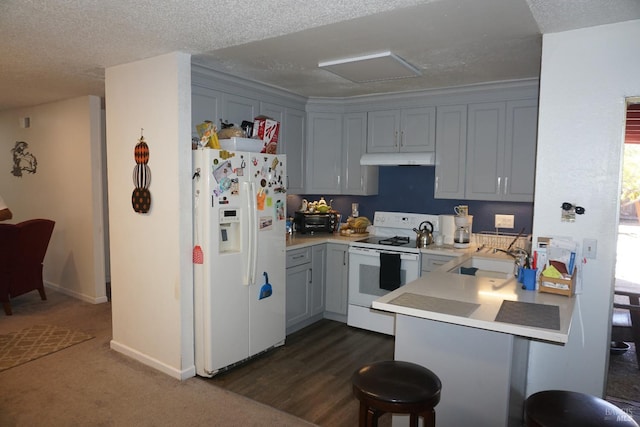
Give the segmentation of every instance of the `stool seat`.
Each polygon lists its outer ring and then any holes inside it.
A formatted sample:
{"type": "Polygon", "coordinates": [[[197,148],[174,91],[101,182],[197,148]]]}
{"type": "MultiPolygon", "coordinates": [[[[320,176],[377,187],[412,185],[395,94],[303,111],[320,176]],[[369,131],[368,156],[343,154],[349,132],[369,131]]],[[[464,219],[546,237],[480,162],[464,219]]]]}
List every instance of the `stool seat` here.
{"type": "Polygon", "coordinates": [[[422,416],[425,420],[425,426],[435,426],[435,413],[433,409],[440,401],[441,381],[433,372],[426,368],[413,363],[400,361],[382,361],[363,366],[354,373],[352,377],[353,391],[355,396],[361,402],[360,417],[360,426],[377,425],[377,418],[385,413],[411,414],[411,425],[417,425],[418,416],[422,416]]]}
{"type": "Polygon", "coordinates": [[[566,426],[597,427],[638,427],[637,423],[632,419],[631,415],[614,405],[602,399],[587,394],[569,391],[557,390],[550,390],[536,393],[528,397],[525,402],[525,422],[527,427],[553,427],[566,426]]]}

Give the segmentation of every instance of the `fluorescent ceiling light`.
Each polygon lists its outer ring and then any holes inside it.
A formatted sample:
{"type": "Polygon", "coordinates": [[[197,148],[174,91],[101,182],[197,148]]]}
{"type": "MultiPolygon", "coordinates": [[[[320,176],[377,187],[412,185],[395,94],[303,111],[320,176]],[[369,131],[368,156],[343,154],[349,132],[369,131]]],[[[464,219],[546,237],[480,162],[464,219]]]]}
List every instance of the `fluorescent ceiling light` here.
{"type": "Polygon", "coordinates": [[[417,68],[387,50],[386,52],[377,53],[322,62],[319,63],[318,66],[346,79],[358,83],[414,77],[422,74],[417,68]]]}

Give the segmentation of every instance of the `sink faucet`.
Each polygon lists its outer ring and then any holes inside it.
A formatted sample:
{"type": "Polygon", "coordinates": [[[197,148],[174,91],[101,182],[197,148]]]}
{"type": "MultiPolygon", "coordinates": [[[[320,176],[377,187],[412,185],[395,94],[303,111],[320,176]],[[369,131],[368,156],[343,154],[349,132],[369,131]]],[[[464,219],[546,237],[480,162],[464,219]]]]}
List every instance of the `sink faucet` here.
{"type": "Polygon", "coordinates": [[[503,249],[499,248],[494,248],[494,253],[502,252],[514,258],[514,276],[518,277],[519,273],[520,267],[525,267],[528,265],[529,253],[524,249],[518,247],[508,250],[503,249]]]}

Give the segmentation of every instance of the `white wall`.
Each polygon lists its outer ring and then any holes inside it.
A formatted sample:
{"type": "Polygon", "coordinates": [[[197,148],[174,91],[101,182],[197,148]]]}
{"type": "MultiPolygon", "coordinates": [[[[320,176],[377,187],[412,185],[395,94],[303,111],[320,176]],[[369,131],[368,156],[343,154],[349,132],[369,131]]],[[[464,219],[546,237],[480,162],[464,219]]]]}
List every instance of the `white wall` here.
{"type": "Polygon", "coordinates": [[[583,238],[597,238],[597,258],[582,265],[582,293],[578,298],[580,311],[574,317],[569,341],[566,347],[537,343],[531,345],[528,393],[555,388],[568,389],[603,396],[608,362],[609,338],[617,232],[618,203],[624,125],[625,97],[640,95],[640,20],[546,35],[543,39],[535,206],[534,211],[534,236],[568,236],[582,243],[583,238]],[[573,223],[560,222],[560,206],[565,200],[584,207],[587,211],[573,223]]]}
{"type": "Polygon", "coordinates": [[[190,55],[174,53],[106,69],[106,106],[111,264],[113,335],[111,347],[178,379],[194,376],[193,322],[191,192],[191,98],[190,55]],[[152,202],[149,214],[133,212],[131,197],[133,190],[134,148],[140,137],[142,127],[150,150],[149,166],[152,176],[150,187],[152,202]]]}
{"type": "Polygon", "coordinates": [[[46,218],[54,220],[56,224],[44,263],[44,279],[47,286],[92,303],[106,302],[104,237],[103,230],[103,201],[102,197],[103,171],[101,152],[103,142],[102,133],[101,99],[94,96],[87,96],[26,108],[0,112],[0,193],[13,211],[14,217],[10,222],[15,223],[34,218],[46,218]],[[28,142],[28,150],[37,158],[37,170],[35,174],[24,173],[21,178],[11,174],[13,162],[11,150],[17,141],[28,142]],[[30,128],[23,128],[18,124],[23,117],[30,117],[30,128]]]}

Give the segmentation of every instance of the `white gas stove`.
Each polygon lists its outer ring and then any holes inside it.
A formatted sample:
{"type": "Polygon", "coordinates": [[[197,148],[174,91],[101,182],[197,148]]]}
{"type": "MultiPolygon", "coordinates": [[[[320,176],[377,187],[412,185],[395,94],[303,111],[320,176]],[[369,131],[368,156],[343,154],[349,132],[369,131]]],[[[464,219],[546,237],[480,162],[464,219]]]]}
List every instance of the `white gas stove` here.
{"type": "Polygon", "coordinates": [[[393,212],[375,212],[373,225],[370,229],[371,235],[366,239],[351,244],[349,251],[349,302],[347,323],[352,326],[387,334],[394,335],[395,323],[395,315],[372,309],[371,304],[374,300],[396,288],[417,279],[421,275],[420,250],[416,246],[416,230],[425,221],[430,222],[435,233],[439,230],[439,216],[435,215],[393,212]]]}

